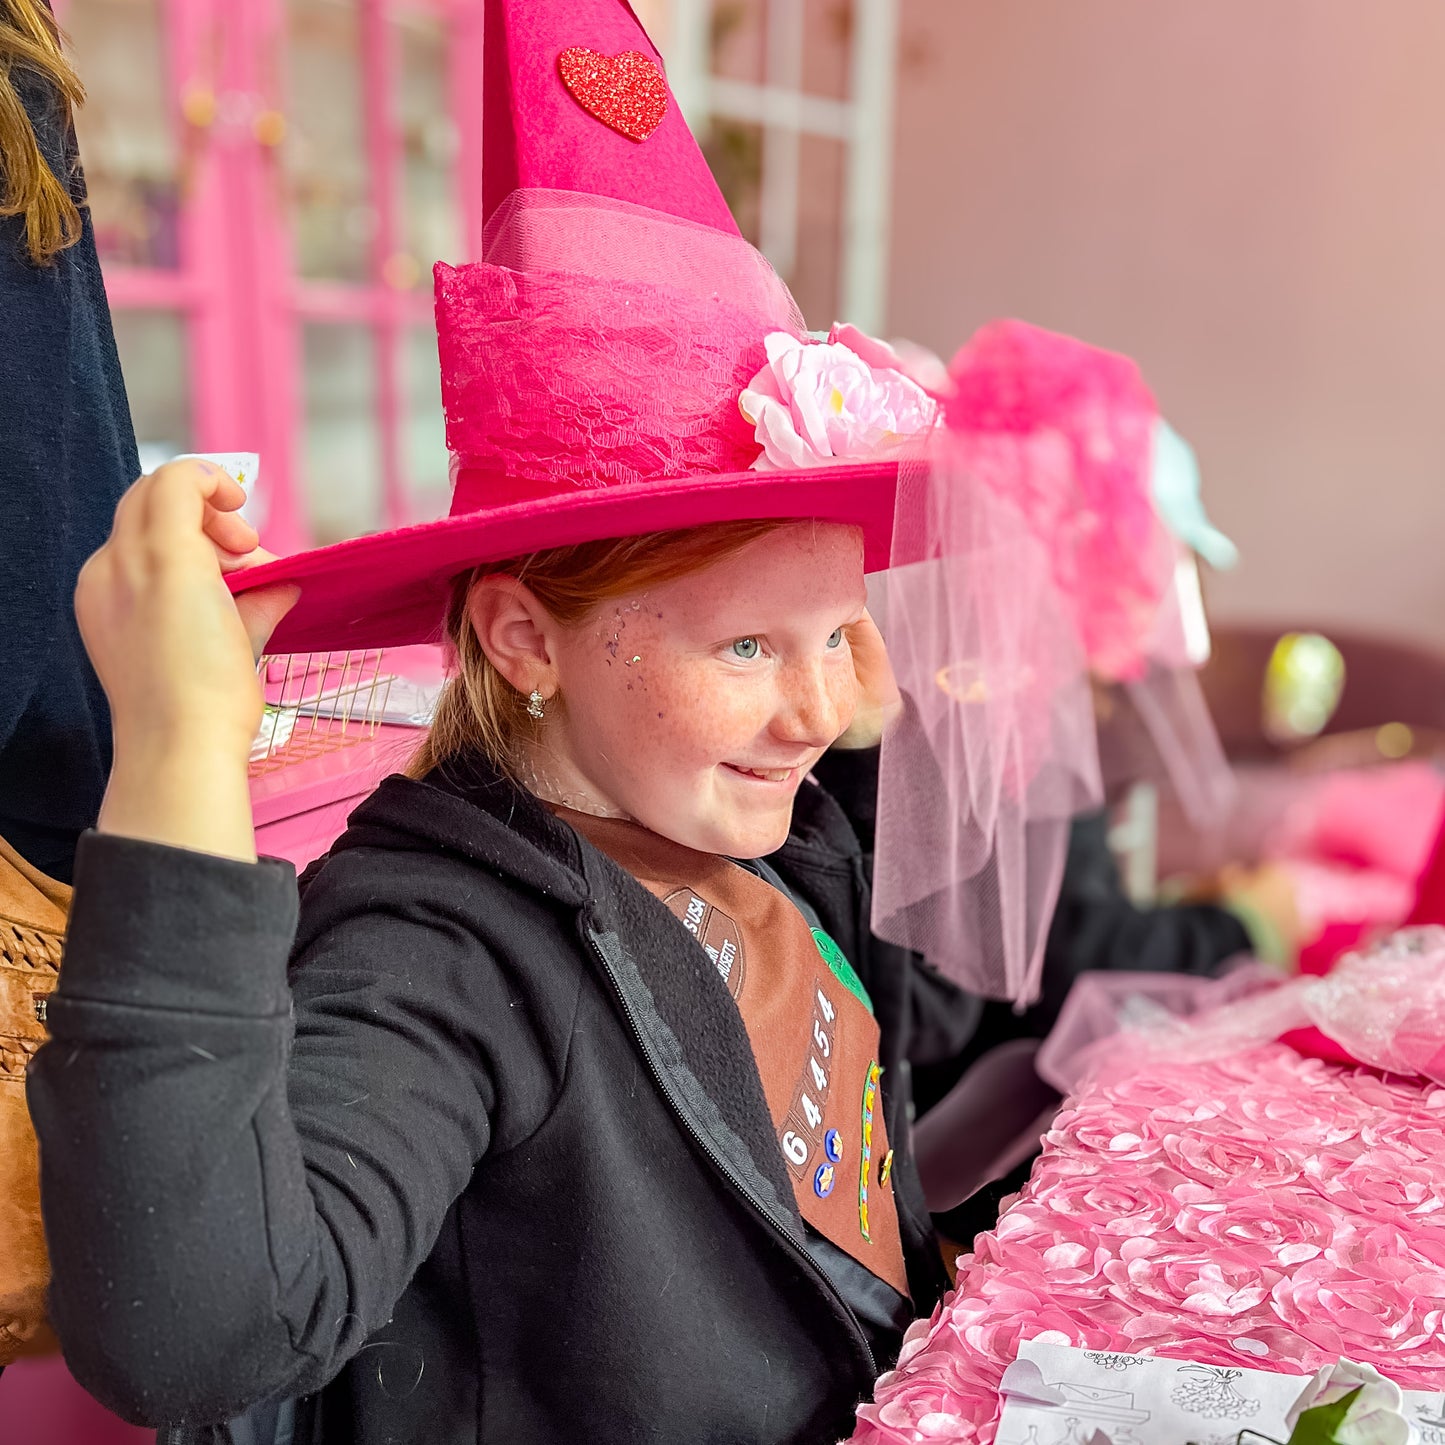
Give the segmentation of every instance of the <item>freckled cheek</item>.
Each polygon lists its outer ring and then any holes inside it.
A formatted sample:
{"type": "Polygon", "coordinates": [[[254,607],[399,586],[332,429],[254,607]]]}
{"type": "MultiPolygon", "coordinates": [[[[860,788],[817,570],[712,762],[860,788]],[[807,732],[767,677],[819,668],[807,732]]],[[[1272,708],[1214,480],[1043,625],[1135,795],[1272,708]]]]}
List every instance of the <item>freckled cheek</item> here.
{"type": "Polygon", "coordinates": [[[840,734],[847,729],[856,712],[861,692],[856,673],[852,667],[837,667],[835,676],[830,679],[828,690],[831,703],[837,718],[837,725],[840,734]]]}
{"type": "Polygon", "coordinates": [[[685,667],[673,669],[659,668],[649,680],[648,693],[649,708],[639,721],[639,731],[646,735],[661,757],[701,766],[728,759],[765,729],[767,716],[753,689],[685,667]]]}

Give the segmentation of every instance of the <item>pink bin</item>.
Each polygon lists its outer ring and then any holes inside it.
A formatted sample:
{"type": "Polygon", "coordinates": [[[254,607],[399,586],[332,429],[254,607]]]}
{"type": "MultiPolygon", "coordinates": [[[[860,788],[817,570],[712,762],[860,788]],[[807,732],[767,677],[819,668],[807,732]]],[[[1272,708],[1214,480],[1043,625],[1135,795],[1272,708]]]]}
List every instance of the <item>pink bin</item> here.
{"type": "Polygon", "coordinates": [[[257,851],[263,855],[290,860],[300,869],[323,854],[345,827],[347,817],[384,777],[402,770],[424,735],[416,728],[382,724],[375,733],[336,750],[265,773],[253,779],[251,787],[257,851]]]}
{"type": "Polygon", "coordinates": [[[0,1380],[0,1439],[7,1445],[154,1445],[155,1431],[127,1424],[101,1406],[75,1382],[59,1355],[21,1360],[7,1368],[0,1380]]]}

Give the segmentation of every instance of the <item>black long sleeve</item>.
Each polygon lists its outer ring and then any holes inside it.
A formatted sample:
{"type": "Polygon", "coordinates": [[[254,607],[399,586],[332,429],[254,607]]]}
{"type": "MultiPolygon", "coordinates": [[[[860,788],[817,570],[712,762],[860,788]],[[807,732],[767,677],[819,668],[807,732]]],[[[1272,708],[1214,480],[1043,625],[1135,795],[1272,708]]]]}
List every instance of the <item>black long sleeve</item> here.
{"type": "Polygon", "coordinates": [[[286,968],[298,917],[293,870],[274,861],[251,865],[90,833],[79,848],[76,902],[59,990],[51,1008],[53,1037],[30,1071],[29,1099],[43,1142],[42,1190],[54,1268],[52,1314],[76,1377],[114,1410],[140,1422],[223,1419],[262,1397],[317,1390],[385,1323],[493,1136],[498,1111],[493,1062],[461,1026],[461,995],[487,1003],[501,1052],[528,1027],[476,940],[433,894],[377,909],[386,859],[357,850],[311,885],[327,925],[303,940],[289,988],[286,968]]]}
{"type": "Polygon", "coordinates": [[[1140,907],[1128,897],[1107,840],[1108,816],[1101,812],[1074,819],[1060,894],[1046,944],[1042,999],[1030,1013],[1038,1037],[1051,1028],[1076,977],[1089,970],[1165,972],[1209,976],[1230,958],[1252,948],[1244,923],[1226,909],[1211,904],[1140,907]]]}

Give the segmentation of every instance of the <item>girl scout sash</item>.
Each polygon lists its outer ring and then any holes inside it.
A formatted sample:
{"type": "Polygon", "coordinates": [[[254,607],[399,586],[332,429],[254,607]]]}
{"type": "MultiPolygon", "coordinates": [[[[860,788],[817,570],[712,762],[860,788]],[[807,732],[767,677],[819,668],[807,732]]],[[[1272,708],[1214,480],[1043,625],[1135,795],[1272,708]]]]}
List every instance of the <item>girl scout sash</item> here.
{"type": "Polygon", "coordinates": [[[664,903],[708,954],[737,1005],[749,1038],[799,1211],[812,1228],[905,1296],[908,1288],[890,1173],[892,1162],[879,1094],[878,1027],[864,988],[838,946],[821,928],[814,929],[788,895],[733,861],[687,849],[630,822],[558,810],[560,816],[664,903]]]}

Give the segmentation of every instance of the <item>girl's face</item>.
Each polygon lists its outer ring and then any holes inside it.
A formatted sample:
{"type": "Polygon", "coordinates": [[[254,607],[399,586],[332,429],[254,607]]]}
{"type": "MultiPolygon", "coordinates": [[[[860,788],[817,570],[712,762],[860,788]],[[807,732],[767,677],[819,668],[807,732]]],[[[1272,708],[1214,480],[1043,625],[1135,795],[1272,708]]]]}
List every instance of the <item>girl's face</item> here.
{"type": "Polygon", "coordinates": [[[849,727],[859,691],[845,628],[863,617],[865,603],[862,539],[856,527],[799,522],[769,533],[726,560],[645,593],[609,601],[581,627],[556,630],[548,641],[562,706],[548,715],[538,765],[564,792],[570,783],[596,804],[631,818],[654,832],[700,852],[757,857],[781,847],[789,831],[794,795],[816,760],[849,727]]]}

